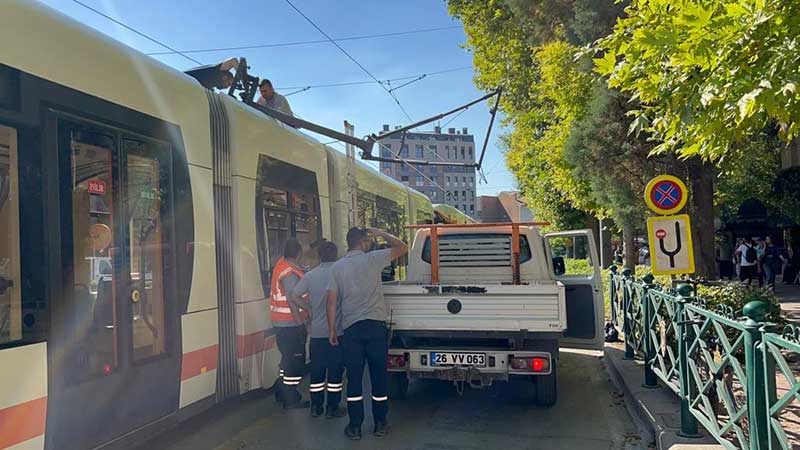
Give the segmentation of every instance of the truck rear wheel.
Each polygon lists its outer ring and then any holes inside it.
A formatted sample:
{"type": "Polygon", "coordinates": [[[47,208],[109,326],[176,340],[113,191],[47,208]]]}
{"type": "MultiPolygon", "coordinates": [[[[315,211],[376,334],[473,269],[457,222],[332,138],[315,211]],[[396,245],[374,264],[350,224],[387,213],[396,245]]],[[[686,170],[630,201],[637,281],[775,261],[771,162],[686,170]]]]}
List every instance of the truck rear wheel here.
{"type": "Polygon", "coordinates": [[[409,385],[409,381],[406,373],[400,372],[390,372],[389,375],[389,390],[388,388],[389,397],[395,399],[402,399],[406,397],[409,385]]]}
{"type": "Polygon", "coordinates": [[[552,372],[548,375],[535,377],[536,391],[536,404],[539,406],[551,406],[555,404],[557,400],[557,368],[555,363],[552,368],[552,372]]]}

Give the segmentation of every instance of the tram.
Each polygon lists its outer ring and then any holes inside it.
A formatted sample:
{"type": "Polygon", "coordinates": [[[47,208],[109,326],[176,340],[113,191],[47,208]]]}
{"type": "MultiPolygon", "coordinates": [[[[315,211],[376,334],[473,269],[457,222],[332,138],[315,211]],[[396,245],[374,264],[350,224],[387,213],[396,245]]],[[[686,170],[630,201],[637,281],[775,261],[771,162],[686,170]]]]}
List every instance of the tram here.
{"type": "Polygon", "coordinates": [[[468,215],[453,206],[445,204],[433,204],[434,212],[434,219],[435,223],[452,224],[463,224],[476,223],[477,221],[468,215]]]}
{"type": "Polygon", "coordinates": [[[0,7],[0,187],[0,448],[29,449],[128,448],[192,415],[251,390],[272,387],[277,375],[278,355],[268,312],[269,275],[286,239],[296,236],[305,248],[303,265],[316,264],[312,244],[325,237],[343,247],[349,224],[380,226],[402,235],[406,223],[433,223],[433,208],[427,197],[229,96],[206,90],[194,79],[94,31],[32,0],[5,0],[0,7]]]}

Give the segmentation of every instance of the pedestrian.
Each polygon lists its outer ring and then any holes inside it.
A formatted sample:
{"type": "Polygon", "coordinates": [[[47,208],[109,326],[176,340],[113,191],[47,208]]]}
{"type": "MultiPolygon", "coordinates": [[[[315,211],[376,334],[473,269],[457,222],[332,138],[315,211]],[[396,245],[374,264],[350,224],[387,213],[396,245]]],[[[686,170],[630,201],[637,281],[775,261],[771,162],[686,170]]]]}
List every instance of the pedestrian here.
{"type": "Polygon", "coordinates": [[[766,280],[766,286],[774,290],[775,286],[775,280],[778,273],[781,272],[785,260],[779,248],[775,245],[770,236],[766,236],[764,254],[761,260],[762,266],[766,280]]]}
{"type": "Polygon", "coordinates": [[[347,234],[348,253],[333,265],[327,296],[329,339],[331,345],[339,345],[339,338],[335,331],[335,318],[337,310],[341,304],[343,337],[342,341],[347,378],[347,405],[349,416],[349,423],[345,429],[345,436],[355,440],[361,439],[361,428],[364,418],[362,383],[365,362],[368,366],[372,390],[372,411],[374,423],[374,435],[383,436],[388,433],[387,418],[388,407],[387,400],[388,374],[386,367],[388,348],[388,339],[386,323],[387,309],[381,286],[382,270],[394,260],[407,253],[408,248],[404,242],[389,233],[373,228],[351,228],[347,234]],[[385,240],[389,248],[368,252],[375,236],[385,240]]]}
{"type": "Polygon", "coordinates": [[[756,242],[756,249],[757,257],[758,265],[757,263],[758,285],[759,287],[763,287],[765,278],[765,271],[763,265],[763,260],[766,248],[766,244],[764,239],[759,238],[756,242]]]}
{"type": "Polygon", "coordinates": [[[286,98],[282,95],[277,93],[274,89],[270,80],[263,78],[259,84],[259,89],[261,96],[257,102],[260,105],[277,111],[289,116],[293,116],[293,113],[286,98]]]}
{"type": "Polygon", "coordinates": [[[278,259],[272,272],[270,295],[270,306],[272,325],[275,329],[278,348],[281,354],[279,378],[276,388],[276,397],[283,405],[285,409],[305,408],[309,406],[309,401],[302,401],[302,397],[298,390],[305,367],[306,356],[305,352],[307,335],[306,328],[306,314],[294,303],[288,301],[287,293],[292,292],[304,275],[298,264],[302,254],[302,247],[297,239],[291,238],[286,241],[282,258],[278,259]]]}
{"type": "Polygon", "coordinates": [[[739,260],[739,280],[748,284],[752,284],[752,279],[757,278],[757,266],[758,260],[757,251],[751,238],[746,238],[736,250],[736,256],[739,260]]]}
{"type": "MultiPolygon", "coordinates": [[[[321,263],[305,275],[292,290],[290,301],[309,305],[311,314],[310,345],[311,374],[310,379],[311,417],[318,417],[325,413],[328,418],[342,417],[347,413],[340,405],[343,388],[343,364],[342,346],[332,346],[329,341],[330,332],[327,317],[327,288],[330,282],[331,269],[337,258],[338,252],[337,246],[332,242],[326,241],[316,246],[321,263]],[[308,298],[307,303],[301,299],[308,298]]],[[[336,310],[335,325],[335,334],[341,338],[341,307],[336,310]]]]}

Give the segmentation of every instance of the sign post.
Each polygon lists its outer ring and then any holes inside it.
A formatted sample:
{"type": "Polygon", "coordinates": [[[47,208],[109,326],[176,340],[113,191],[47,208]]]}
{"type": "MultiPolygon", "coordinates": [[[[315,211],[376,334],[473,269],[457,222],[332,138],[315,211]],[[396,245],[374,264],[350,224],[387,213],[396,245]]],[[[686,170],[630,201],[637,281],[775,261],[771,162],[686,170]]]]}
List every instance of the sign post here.
{"type": "Polygon", "coordinates": [[[651,257],[652,271],[654,275],[693,274],[695,270],[690,218],[687,214],[674,215],[684,207],[688,199],[688,194],[685,184],[678,178],[668,175],[662,175],[654,178],[647,184],[644,194],[644,199],[647,206],[659,216],[651,217],[647,219],[648,239],[651,257]]]}

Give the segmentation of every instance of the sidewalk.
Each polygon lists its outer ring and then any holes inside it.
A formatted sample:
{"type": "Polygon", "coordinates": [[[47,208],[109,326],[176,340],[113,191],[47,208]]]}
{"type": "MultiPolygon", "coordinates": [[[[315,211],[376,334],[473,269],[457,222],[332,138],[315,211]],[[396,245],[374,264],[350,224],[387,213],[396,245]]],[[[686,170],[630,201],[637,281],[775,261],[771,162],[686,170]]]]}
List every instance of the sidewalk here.
{"type": "MultiPolygon", "coordinates": [[[[605,364],[613,380],[622,390],[625,400],[629,407],[636,416],[649,431],[655,444],[656,450],[720,450],[724,448],[707,434],[700,438],[692,439],[682,438],[677,435],[680,428],[680,405],[678,397],[666,387],[650,388],[643,387],[643,369],[641,361],[624,360],[624,343],[605,343],[604,359],[605,364]]],[[[699,431],[704,432],[701,426],[699,431]]]]}
{"type": "Polygon", "coordinates": [[[781,308],[786,318],[791,321],[796,321],[800,322],[800,285],[786,285],[779,281],[776,284],[775,292],[781,304],[781,308]]]}

